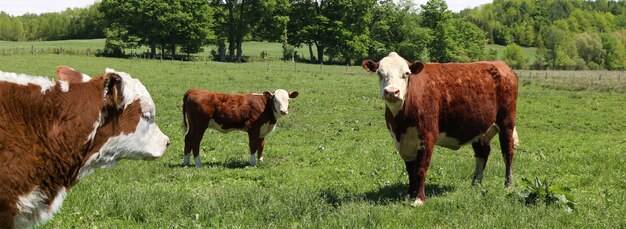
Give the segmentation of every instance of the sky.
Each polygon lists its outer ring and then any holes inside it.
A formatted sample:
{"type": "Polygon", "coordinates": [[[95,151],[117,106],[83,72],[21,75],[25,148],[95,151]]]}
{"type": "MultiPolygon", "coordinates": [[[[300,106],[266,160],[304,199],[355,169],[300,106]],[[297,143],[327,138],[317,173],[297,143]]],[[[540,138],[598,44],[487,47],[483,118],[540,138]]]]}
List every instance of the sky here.
{"type": "MultiPolygon", "coordinates": [[[[28,13],[34,13],[38,14],[46,12],[59,12],[69,8],[75,8],[77,7],[82,8],[92,4],[97,0],[0,0],[0,11],[3,11],[13,16],[19,16],[28,13]]],[[[449,9],[454,12],[458,12],[463,9],[473,7],[492,2],[492,0],[446,0],[449,9]]],[[[413,1],[419,5],[424,4],[428,0],[415,0],[413,1]]]]}

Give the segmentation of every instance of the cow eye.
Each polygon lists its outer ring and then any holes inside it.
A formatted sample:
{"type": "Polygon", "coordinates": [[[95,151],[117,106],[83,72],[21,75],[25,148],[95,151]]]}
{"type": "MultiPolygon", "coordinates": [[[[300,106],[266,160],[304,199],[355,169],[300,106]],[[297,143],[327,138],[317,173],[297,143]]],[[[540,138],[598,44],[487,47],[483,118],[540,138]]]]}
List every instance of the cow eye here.
{"type": "Polygon", "coordinates": [[[152,118],[152,116],[150,112],[144,112],[143,114],[142,112],[142,117],[147,120],[150,121],[152,118]]]}
{"type": "Polygon", "coordinates": [[[405,79],[409,77],[411,73],[409,72],[405,72],[403,76],[404,79],[405,77],[405,79]]]}

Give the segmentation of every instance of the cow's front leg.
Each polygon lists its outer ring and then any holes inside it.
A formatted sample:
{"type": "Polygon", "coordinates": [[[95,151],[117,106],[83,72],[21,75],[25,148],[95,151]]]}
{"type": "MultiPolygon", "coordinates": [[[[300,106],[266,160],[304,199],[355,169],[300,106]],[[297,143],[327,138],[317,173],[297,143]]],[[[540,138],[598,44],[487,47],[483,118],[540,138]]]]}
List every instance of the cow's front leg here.
{"type": "Polygon", "coordinates": [[[265,142],[264,138],[259,138],[259,142],[257,152],[257,157],[259,162],[263,161],[263,153],[265,142]]]}
{"type": "Polygon", "coordinates": [[[252,166],[256,166],[257,162],[257,158],[256,155],[255,155],[260,145],[260,143],[258,131],[250,131],[248,132],[249,140],[249,145],[250,153],[249,164],[252,166]]]}
{"type": "Polygon", "coordinates": [[[409,184],[408,193],[409,198],[413,199],[417,197],[417,190],[418,192],[417,185],[417,167],[418,163],[417,158],[416,160],[410,161],[405,161],[406,169],[408,176],[409,180],[409,184]]]}
{"type": "Polygon", "coordinates": [[[422,140],[422,144],[419,149],[417,155],[416,166],[415,179],[417,183],[417,196],[412,206],[419,206],[423,204],[426,198],[425,186],[425,182],[432,155],[432,153],[435,141],[430,137],[426,137],[422,140]]]}
{"type": "Polygon", "coordinates": [[[472,145],[473,149],[475,153],[475,157],[476,161],[475,168],[472,178],[472,185],[474,185],[482,183],[483,175],[483,173],[485,169],[490,152],[491,148],[489,143],[481,142],[483,141],[473,142],[472,145]]]}

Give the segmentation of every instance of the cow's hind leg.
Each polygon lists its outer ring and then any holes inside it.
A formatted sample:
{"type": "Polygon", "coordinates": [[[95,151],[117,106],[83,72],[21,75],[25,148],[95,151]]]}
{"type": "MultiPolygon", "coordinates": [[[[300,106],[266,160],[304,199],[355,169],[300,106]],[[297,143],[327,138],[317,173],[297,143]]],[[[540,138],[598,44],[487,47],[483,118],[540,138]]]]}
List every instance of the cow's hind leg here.
{"type": "Polygon", "coordinates": [[[202,163],[199,156],[200,150],[200,144],[207,127],[202,126],[200,127],[190,128],[185,137],[185,145],[184,158],[183,165],[189,165],[190,157],[189,159],[190,152],[193,152],[194,160],[196,167],[201,167],[202,163]]]}
{"type": "Polygon", "coordinates": [[[431,161],[433,149],[436,141],[436,137],[431,134],[425,133],[422,138],[422,145],[418,151],[417,156],[416,170],[415,175],[417,183],[417,197],[412,205],[414,206],[418,206],[422,205],[426,198],[425,185],[426,178],[428,169],[431,161]]]}
{"type": "Polygon", "coordinates": [[[500,129],[499,138],[502,153],[505,165],[505,187],[510,187],[513,183],[512,168],[512,164],[514,153],[514,138],[513,136],[515,125],[502,125],[500,129]]]}
{"type": "Polygon", "coordinates": [[[476,185],[477,184],[482,183],[484,169],[485,169],[491,149],[490,145],[487,141],[486,143],[482,141],[478,141],[473,143],[472,142],[472,146],[475,154],[476,165],[475,163],[475,169],[472,178],[472,185],[476,185]]]}

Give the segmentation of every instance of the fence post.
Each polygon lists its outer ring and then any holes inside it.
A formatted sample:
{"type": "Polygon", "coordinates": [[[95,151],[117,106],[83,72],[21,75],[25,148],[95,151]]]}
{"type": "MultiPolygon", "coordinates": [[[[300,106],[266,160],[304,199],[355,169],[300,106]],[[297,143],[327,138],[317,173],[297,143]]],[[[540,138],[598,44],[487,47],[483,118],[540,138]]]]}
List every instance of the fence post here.
{"type": "Polygon", "coordinates": [[[35,54],[35,52],[34,45],[31,45],[31,54],[35,54]]]}
{"type": "Polygon", "coordinates": [[[618,82],[621,81],[621,75],[618,75],[618,82]]]}
{"type": "Polygon", "coordinates": [[[599,76],[598,80],[601,80],[602,75],[600,73],[599,76]]]}
{"type": "Polygon", "coordinates": [[[545,74],[544,80],[547,80],[547,71],[545,74]]]}

